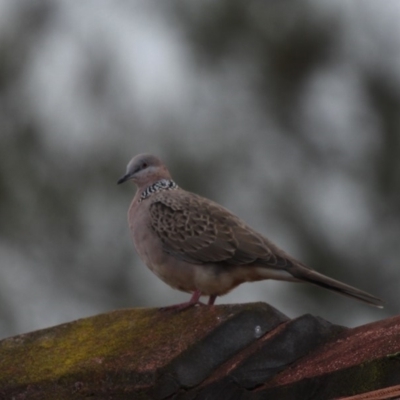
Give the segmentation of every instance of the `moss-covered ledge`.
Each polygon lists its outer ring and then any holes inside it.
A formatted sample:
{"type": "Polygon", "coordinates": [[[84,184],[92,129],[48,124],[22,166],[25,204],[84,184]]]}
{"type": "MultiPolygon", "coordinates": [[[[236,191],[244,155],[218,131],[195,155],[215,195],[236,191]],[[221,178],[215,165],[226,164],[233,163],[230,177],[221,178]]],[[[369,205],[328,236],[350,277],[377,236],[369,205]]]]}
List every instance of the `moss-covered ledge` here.
{"type": "Polygon", "coordinates": [[[214,352],[222,352],[221,357],[229,357],[269,330],[273,329],[288,318],[264,303],[243,305],[232,305],[213,307],[197,307],[181,312],[163,312],[156,309],[138,309],[120,310],[80,320],[6,339],[0,342],[0,395],[8,396],[25,393],[28,399],[63,399],[81,398],[93,394],[98,398],[108,398],[110,393],[132,393],[141,388],[153,387],[158,373],[173,360],[190,348],[197,349],[200,356],[202,352],[201,345],[211,333],[218,336],[226,333],[227,337],[220,337],[225,343],[209,343],[214,352]]]}
{"type": "Polygon", "coordinates": [[[262,303],[223,305],[211,307],[197,307],[180,312],[163,312],[156,309],[140,309],[120,310],[17,336],[0,341],[0,399],[115,399],[216,399],[225,398],[256,399],[270,398],[307,400],[307,393],[320,393],[322,399],[346,396],[400,384],[400,364],[397,352],[400,352],[400,318],[394,318],[354,329],[348,329],[333,325],[317,317],[307,315],[291,320],[269,305],[262,303]]]}

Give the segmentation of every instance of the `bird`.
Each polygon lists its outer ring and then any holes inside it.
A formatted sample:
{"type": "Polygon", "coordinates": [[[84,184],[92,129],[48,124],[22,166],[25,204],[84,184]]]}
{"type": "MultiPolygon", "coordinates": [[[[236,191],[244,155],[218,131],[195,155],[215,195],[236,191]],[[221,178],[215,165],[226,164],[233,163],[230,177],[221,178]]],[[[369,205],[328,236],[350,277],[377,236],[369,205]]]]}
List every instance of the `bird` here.
{"type": "Polygon", "coordinates": [[[217,297],[224,295],[242,283],[271,279],[283,281],[310,283],[343,295],[348,296],[377,307],[383,308],[382,300],[368,293],[322,274],[300,262],[281,249],[260,233],[253,229],[237,216],[216,202],[181,188],[176,184],[165,164],[156,156],[149,154],[138,154],[128,163],[125,174],[117,181],[118,185],[130,180],[136,185],[137,189],[128,211],[128,221],[134,246],[140,258],[156,276],[173,288],[191,294],[190,301],[162,308],[182,310],[198,304],[204,304],[199,300],[203,296],[208,296],[208,305],[213,305],[217,297]]]}

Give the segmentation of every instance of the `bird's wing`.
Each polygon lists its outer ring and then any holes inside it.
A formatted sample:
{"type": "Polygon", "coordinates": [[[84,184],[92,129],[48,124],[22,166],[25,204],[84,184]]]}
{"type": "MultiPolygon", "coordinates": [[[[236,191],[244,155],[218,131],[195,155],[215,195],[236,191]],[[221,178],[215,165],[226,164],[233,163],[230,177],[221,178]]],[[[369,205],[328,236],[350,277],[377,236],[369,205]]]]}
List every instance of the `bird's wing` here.
{"type": "Polygon", "coordinates": [[[257,262],[273,268],[282,268],[289,261],[284,258],[280,257],[268,246],[268,242],[258,233],[253,230],[237,217],[219,205],[209,200],[188,192],[179,190],[163,192],[153,198],[152,203],[149,208],[151,226],[163,243],[163,248],[165,252],[185,261],[197,264],[213,263],[231,265],[245,265],[257,262]]]}

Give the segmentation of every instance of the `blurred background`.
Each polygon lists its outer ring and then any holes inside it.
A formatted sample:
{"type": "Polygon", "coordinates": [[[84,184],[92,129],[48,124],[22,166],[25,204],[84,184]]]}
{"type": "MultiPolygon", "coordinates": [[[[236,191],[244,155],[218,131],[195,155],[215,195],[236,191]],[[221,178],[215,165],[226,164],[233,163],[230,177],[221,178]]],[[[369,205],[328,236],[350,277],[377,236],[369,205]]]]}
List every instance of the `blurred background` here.
{"type": "Polygon", "coordinates": [[[339,324],[355,326],[399,313],[400,247],[400,3],[396,1],[237,1],[136,1],[0,0],[0,338],[120,308],[164,306],[187,300],[189,296],[172,289],[159,280],[138,260],[131,242],[125,214],[136,189],[131,184],[115,185],[132,156],[142,152],[155,153],[166,162],[179,186],[208,197],[224,205],[297,258],[321,272],[383,298],[387,304],[382,311],[309,285],[270,281],[242,285],[216,303],[266,301],[292,318],[309,312],[339,324]]]}

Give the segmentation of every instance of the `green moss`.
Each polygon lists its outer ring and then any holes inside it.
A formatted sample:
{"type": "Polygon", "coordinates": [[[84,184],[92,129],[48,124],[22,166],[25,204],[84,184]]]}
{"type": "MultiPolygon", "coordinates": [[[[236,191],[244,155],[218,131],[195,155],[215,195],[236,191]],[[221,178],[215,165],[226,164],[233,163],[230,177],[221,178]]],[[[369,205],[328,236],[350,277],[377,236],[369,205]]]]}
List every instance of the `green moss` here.
{"type": "MultiPolygon", "coordinates": [[[[156,370],[167,359],[171,359],[205,335],[214,327],[227,320],[234,310],[239,307],[241,311],[253,305],[219,306],[212,309],[205,307],[197,307],[179,313],[173,312],[163,312],[156,309],[142,309],[120,310],[84,319],[0,341],[0,387],[13,387],[44,382],[54,382],[63,377],[85,376],[88,373],[122,371],[135,371],[145,377],[148,370],[156,370]],[[157,353],[151,350],[157,347],[157,353]]],[[[132,374],[127,374],[127,381],[132,380],[132,374]]]]}

